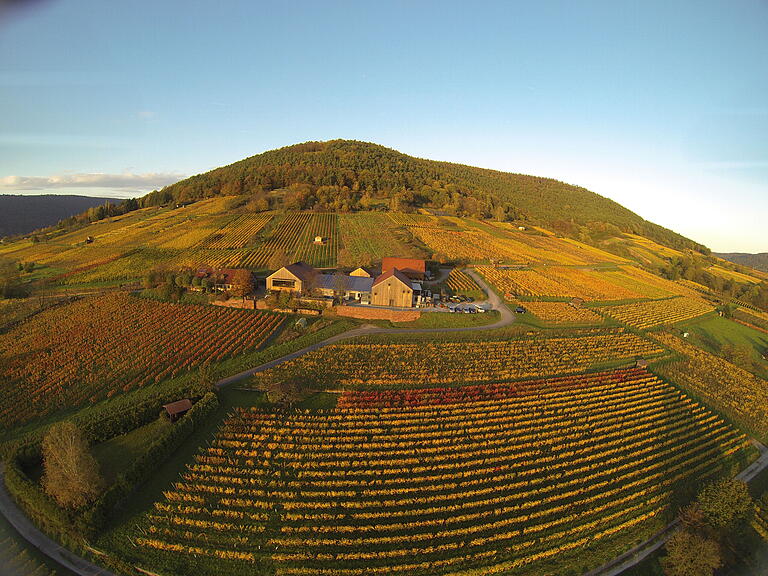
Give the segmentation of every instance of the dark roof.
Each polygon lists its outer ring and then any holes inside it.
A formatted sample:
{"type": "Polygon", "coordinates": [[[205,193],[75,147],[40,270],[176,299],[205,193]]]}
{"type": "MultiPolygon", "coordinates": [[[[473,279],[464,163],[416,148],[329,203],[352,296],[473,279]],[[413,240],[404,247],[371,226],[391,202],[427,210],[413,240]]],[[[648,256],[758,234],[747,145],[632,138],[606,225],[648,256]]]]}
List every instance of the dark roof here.
{"type": "Polygon", "coordinates": [[[303,281],[306,282],[313,278],[318,272],[311,266],[303,262],[299,261],[284,267],[294,275],[303,281]]]}
{"type": "Polygon", "coordinates": [[[186,412],[192,408],[192,402],[188,399],[183,399],[162,406],[170,416],[177,415],[186,412]]]}
{"type": "Polygon", "coordinates": [[[391,277],[395,277],[409,288],[412,289],[412,282],[410,278],[409,278],[398,269],[393,269],[389,271],[384,273],[383,273],[376,278],[373,282],[372,286],[375,286],[391,277]]]}
{"type": "Polygon", "coordinates": [[[426,266],[425,260],[421,259],[390,257],[384,257],[382,261],[382,274],[391,271],[389,270],[397,269],[404,273],[408,274],[409,272],[422,275],[425,274],[426,266]]]}
{"type": "MultiPolygon", "coordinates": [[[[344,276],[345,280],[345,290],[355,292],[370,292],[374,282],[373,278],[367,277],[344,276]]],[[[337,276],[334,274],[320,274],[318,277],[317,284],[318,288],[332,290],[336,290],[337,286],[337,276]]]]}

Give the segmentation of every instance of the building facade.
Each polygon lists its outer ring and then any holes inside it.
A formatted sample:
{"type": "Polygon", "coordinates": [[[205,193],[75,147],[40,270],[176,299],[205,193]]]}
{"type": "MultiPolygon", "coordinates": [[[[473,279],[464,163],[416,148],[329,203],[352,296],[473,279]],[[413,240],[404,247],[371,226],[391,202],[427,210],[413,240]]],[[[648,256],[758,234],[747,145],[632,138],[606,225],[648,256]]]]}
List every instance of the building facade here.
{"type": "Polygon", "coordinates": [[[372,285],[371,304],[379,306],[385,306],[407,308],[413,307],[413,295],[414,293],[411,280],[400,271],[396,269],[394,269],[382,274],[376,278],[372,285]]]}

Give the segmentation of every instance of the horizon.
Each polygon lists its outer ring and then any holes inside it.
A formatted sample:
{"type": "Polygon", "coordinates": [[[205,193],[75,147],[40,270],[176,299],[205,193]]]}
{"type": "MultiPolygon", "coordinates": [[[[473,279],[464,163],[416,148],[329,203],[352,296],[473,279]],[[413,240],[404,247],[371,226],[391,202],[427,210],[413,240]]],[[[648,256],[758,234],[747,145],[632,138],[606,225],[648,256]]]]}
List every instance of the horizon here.
{"type": "Polygon", "coordinates": [[[0,193],[135,197],[181,179],[269,150],[311,140],[350,139],[374,142],[412,156],[556,179],[608,197],[643,217],[704,244],[717,252],[767,252],[768,152],[762,140],[768,126],[768,78],[757,73],[768,54],[768,5],[747,1],[736,11],[716,2],[651,3],[627,9],[602,1],[574,6],[559,2],[537,7],[491,2],[478,11],[459,4],[363,6],[339,2],[327,5],[233,4],[225,14],[203,5],[137,3],[112,7],[86,2],[57,1],[4,11],[0,24],[0,74],[3,131],[0,135],[0,193]],[[204,42],[187,34],[196,29],[206,30],[204,42]]]}

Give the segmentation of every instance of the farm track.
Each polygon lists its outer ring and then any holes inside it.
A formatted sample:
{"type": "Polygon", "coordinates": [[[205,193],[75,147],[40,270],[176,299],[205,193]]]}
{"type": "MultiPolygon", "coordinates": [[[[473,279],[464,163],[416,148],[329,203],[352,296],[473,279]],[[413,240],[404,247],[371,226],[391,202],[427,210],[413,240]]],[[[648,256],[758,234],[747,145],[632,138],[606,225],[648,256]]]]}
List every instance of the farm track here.
{"type": "MultiPolygon", "coordinates": [[[[491,309],[500,312],[499,321],[489,325],[451,328],[429,328],[391,329],[365,325],[334,336],[282,357],[218,381],[215,386],[222,388],[323,347],[345,340],[376,334],[441,333],[491,330],[507,326],[514,322],[515,316],[503,301],[474,270],[467,269],[467,273],[487,294],[491,309]]],[[[0,462],[0,512],[14,526],[21,536],[51,559],[82,576],[115,576],[114,574],[91,563],[59,545],[37,529],[13,501],[5,487],[4,466],[0,462]]],[[[617,576],[640,562],[652,553],[662,547],[678,527],[676,519],[655,535],[602,566],[584,574],[584,576],[617,576]]],[[[758,459],[735,477],[740,480],[748,482],[768,466],[768,447],[753,440],[760,454],[758,459]]]]}

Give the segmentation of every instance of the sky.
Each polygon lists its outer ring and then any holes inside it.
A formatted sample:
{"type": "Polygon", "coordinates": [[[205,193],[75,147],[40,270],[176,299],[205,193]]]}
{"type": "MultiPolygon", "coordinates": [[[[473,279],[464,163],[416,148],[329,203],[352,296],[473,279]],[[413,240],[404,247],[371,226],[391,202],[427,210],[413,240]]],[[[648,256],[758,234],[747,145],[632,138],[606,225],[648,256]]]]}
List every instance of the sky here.
{"type": "Polygon", "coordinates": [[[122,197],[139,195],[175,181],[274,148],[306,141],[342,138],[375,142],[414,156],[549,177],[585,187],[618,202],[646,218],[721,251],[768,252],[768,0],[707,1],[417,2],[330,1],[218,2],[132,0],[128,2],[37,0],[14,8],[0,1],[0,193],[59,193],[122,197]]]}

